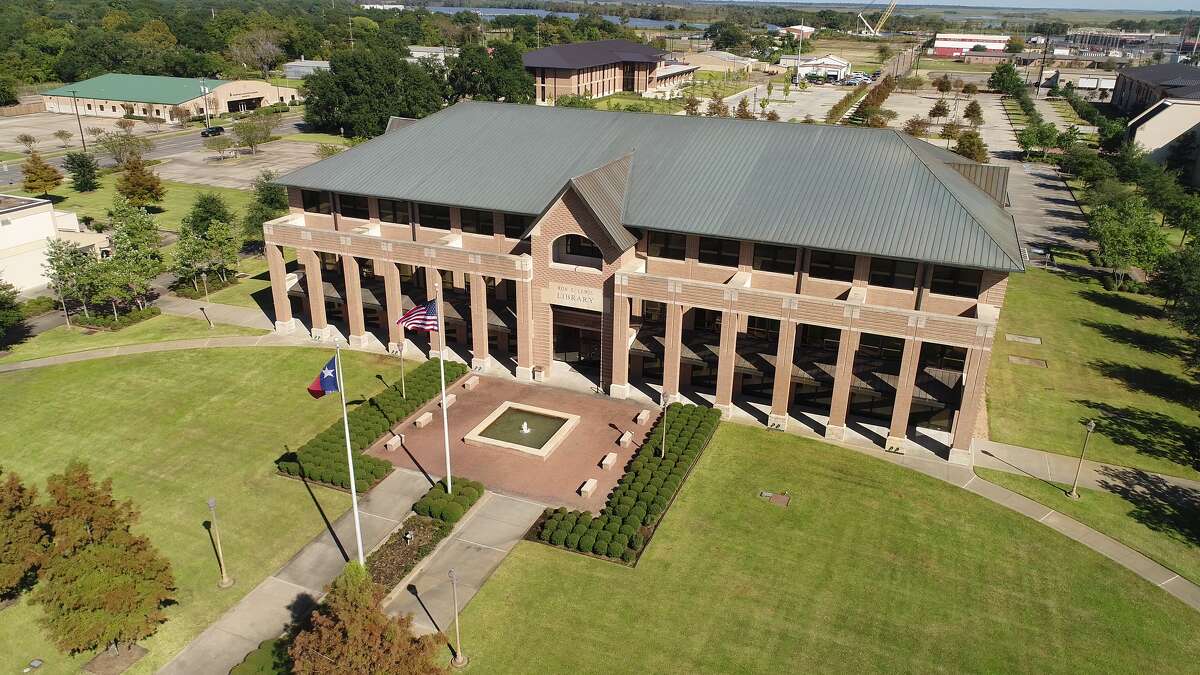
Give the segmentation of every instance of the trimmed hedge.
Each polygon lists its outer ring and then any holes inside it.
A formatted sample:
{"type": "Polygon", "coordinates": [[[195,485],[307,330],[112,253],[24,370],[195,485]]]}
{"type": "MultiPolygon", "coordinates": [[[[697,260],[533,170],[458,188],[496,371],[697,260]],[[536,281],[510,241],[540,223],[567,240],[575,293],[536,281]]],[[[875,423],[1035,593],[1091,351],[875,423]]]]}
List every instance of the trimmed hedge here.
{"type": "Polygon", "coordinates": [[[846,94],[827,112],[825,120],[827,124],[834,124],[838,123],[848,110],[860,99],[868,93],[869,85],[864,83],[856,86],[854,89],[846,94]]]}
{"type": "Polygon", "coordinates": [[[452,486],[454,491],[452,495],[446,492],[445,479],[440,480],[419,500],[413,505],[413,511],[419,515],[426,516],[451,525],[459,521],[462,517],[482,495],[485,489],[481,483],[453,475],[452,486]]]}
{"type": "Polygon", "coordinates": [[[641,552],[699,456],[710,440],[720,420],[720,410],[693,405],[673,404],[667,409],[665,426],[662,416],[630,462],[599,516],[595,518],[587,511],[569,511],[564,508],[546,509],[536,528],[536,538],[545,543],[596,556],[633,563],[641,552]],[[665,431],[665,454],[660,456],[665,431]]]}
{"type": "MultiPolygon", "coordinates": [[[[406,375],[408,399],[402,395],[400,383],[396,383],[371,399],[349,411],[348,415],[357,491],[367,491],[394,470],[391,462],[359,454],[374,443],[397,423],[405,419],[440,393],[439,369],[438,359],[430,359],[406,375]]],[[[349,471],[346,463],[344,433],[342,420],[338,420],[294,452],[286,454],[276,462],[277,469],[283,473],[346,489],[350,488],[349,471]]],[[[464,375],[468,369],[463,363],[447,362],[445,366],[448,385],[464,375]]]]}

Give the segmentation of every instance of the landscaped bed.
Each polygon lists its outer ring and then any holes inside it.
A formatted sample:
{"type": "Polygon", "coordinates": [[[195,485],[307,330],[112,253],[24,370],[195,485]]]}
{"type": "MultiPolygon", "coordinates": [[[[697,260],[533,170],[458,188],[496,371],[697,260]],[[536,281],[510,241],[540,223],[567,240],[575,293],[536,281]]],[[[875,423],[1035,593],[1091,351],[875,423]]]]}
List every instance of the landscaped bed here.
{"type": "Polygon", "coordinates": [[[585,554],[634,564],[696,461],[708,443],[720,419],[720,411],[693,405],[671,404],[629,463],[626,471],[597,518],[587,511],[569,511],[565,508],[547,509],[532,529],[539,541],[585,554]]]}
{"type": "Polygon", "coordinates": [[[484,493],[484,487],[480,483],[456,476],[451,481],[454,492],[452,497],[446,493],[444,480],[438,481],[414,506],[414,514],[403,521],[400,527],[374,552],[367,558],[367,568],[374,582],[389,590],[401,582],[452,530],[455,525],[484,493]],[[411,540],[407,535],[411,532],[411,540]]]}
{"type": "MultiPolygon", "coordinates": [[[[391,432],[391,428],[406,419],[440,393],[439,359],[429,360],[412,370],[405,383],[397,382],[369,400],[351,410],[348,415],[350,443],[354,458],[355,486],[359,491],[367,491],[390,473],[394,467],[390,462],[366,455],[361,452],[391,432]]],[[[349,469],[346,462],[345,433],[342,420],[338,420],[294,452],[288,452],[276,461],[277,469],[285,475],[300,477],[344,489],[350,488],[349,469]]],[[[447,362],[445,366],[447,387],[468,372],[467,366],[456,362],[447,362]]]]}

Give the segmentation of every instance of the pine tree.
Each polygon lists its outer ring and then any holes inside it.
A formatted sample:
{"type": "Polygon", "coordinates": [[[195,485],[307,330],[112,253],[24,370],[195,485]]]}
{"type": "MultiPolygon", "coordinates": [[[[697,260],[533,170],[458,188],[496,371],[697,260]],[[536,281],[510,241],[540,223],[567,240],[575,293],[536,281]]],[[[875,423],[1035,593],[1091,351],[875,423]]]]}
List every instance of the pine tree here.
{"type": "Polygon", "coordinates": [[[203,192],[197,196],[188,212],[181,220],[181,226],[191,228],[200,238],[205,238],[209,227],[213,223],[219,221],[230,223],[235,221],[235,216],[221,195],[214,192],[203,192]]]}
{"type": "Polygon", "coordinates": [[[57,169],[43,160],[39,153],[32,151],[22,167],[23,179],[23,189],[27,192],[34,194],[47,195],[49,191],[61,184],[63,176],[57,169]]]}
{"type": "Polygon", "coordinates": [[[719,91],[714,90],[707,104],[706,115],[712,117],[729,117],[729,108],[724,102],[720,95],[719,91]]]}
{"type": "Polygon", "coordinates": [[[169,564],[146,539],[129,531],[139,516],[131,501],[119,502],[113,498],[110,479],[98,484],[94,482],[85,464],[72,461],[62,474],[52,475],[47,481],[48,504],[42,510],[42,521],[51,528],[51,544],[32,600],[44,607],[43,624],[55,645],[65,652],[85,651],[103,647],[127,646],[154,633],[158,624],[166,619],[162,609],[174,591],[174,579],[169,564]]]}
{"type": "Polygon", "coordinates": [[[372,675],[376,673],[388,673],[392,675],[420,675],[445,673],[434,661],[439,645],[445,638],[441,636],[414,637],[411,631],[411,616],[389,617],[380,610],[383,592],[371,579],[367,570],[357,563],[350,563],[333,583],[321,607],[312,614],[312,626],[295,637],[289,650],[293,665],[292,672],[298,675],[372,675]]]}
{"type": "Polygon", "coordinates": [[[739,119],[755,119],[754,113],[750,110],[749,102],[746,97],[742,97],[739,101],[735,113],[735,117],[739,119]]]}
{"type": "Polygon", "coordinates": [[[35,504],[37,497],[36,488],[25,486],[17,475],[10,472],[0,484],[0,599],[15,595],[31,585],[34,580],[34,575],[45,556],[47,541],[46,530],[39,524],[35,504]]]}
{"type": "Polygon", "coordinates": [[[147,167],[140,156],[135,155],[128,158],[125,162],[122,174],[117,183],[117,192],[128,200],[131,205],[141,207],[159,202],[164,198],[165,190],[158,176],[147,167]]]}
{"type": "Polygon", "coordinates": [[[71,152],[64,157],[64,166],[71,178],[73,189],[79,192],[87,192],[94,191],[98,186],[97,176],[99,168],[98,163],[92,154],[83,152],[71,152]]]}
{"type": "Polygon", "coordinates": [[[700,116],[700,101],[693,94],[688,94],[684,100],[684,110],[686,115],[691,116],[700,116]]]}
{"type": "Polygon", "coordinates": [[[988,160],[988,150],[980,135],[977,131],[966,131],[959,134],[957,138],[957,143],[954,149],[955,153],[981,163],[986,163],[988,160]]]}

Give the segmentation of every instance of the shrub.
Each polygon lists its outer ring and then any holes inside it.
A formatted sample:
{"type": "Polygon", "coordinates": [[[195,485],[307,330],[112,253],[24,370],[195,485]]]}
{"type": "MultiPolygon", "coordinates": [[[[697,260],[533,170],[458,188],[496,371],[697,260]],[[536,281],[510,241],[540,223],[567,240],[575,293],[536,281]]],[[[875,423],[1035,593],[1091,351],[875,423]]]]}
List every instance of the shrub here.
{"type": "Polygon", "coordinates": [[[577,550],[579,541],[581,537],[579,534],[572,532],[565,537],[565,547],[573,550],[577,550]]]}
{"type": "Polygon", "coordinates": [[[550,543],[556,546],[562,546],[568,534],[565,529],[561,528],[554,530],[550,538],[550,543]]]}
{"type": "Polygon", "coordinates": [[[643,535],[639,532],[634,534],[630,540],[630,544],[634,550],[641,550],[645,544],[645,540],[643,535]]]}
{"type": "Polygon", "coordinates": [[[460,504],[450,500],[443,508],[440,518],[446,522],[452,524],[458,522],[465,512],[465,508],[460,504]]]}
{"type": "Polygon", "coordinates": [[[603,540],[597,539],[593,544],[591,552],[598,555],[606,555],[609,545],[609,543],[603,540]]]}
{"type": "Polygon", "coordinates": [[[552,523],[548,521],[549,522],[544,523],[538,534],[538,539],[544,542],[549,542],[553,534],[557,532],[552,523]]]}
{"type": "Polygon", "coordinates": [[[581,537],[578,542],[578,546],[577,550],[581,552],[591,552],[595,544],[595,536],[589,533],[581,537]]]}
{"type": "Polygon", "coordinates": [[[632,549],[627,548],[622,552],[621,557],[622,560],[627,563],[632,563],[636,556],[636,552],[632,549]]]}
{"type": "Polygon", "coordinates": [[[624,556],[627,547],[614,541],[608,545],[607,554],[609,557],[620,558],[624,556]]]}

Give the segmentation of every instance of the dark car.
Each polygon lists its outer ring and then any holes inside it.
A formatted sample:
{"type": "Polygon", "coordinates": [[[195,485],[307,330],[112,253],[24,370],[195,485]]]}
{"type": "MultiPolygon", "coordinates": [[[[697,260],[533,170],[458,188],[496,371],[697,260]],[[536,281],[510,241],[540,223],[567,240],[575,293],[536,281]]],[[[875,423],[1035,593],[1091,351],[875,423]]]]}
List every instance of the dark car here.
{"type": "Polygon", "coordinates": [[[207,127],[201,131],[201,137],[208,137],[217,136],[223,134],[225,130],[222,126],[210,126],[212,127],[207,127]]]}

